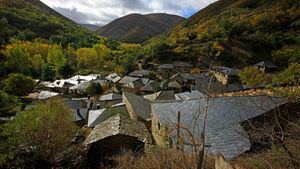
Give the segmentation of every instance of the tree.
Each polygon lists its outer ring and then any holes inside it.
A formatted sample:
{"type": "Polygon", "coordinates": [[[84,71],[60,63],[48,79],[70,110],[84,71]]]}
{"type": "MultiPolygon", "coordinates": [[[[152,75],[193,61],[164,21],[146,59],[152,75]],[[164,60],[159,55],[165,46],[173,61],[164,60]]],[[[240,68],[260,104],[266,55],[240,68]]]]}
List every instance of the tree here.
{"type": "Polygon", "coordinates": [[[53,65],[54,65],[56,70],[58,70],[61,66],[65,65],[66,61],[66,59],[60,46],[56,45],[55,45],[53,46],[52,46],[48,52],[47,59],[48,64],[53,65]]]}
{"type": "MultiPolygon", "coordinates": [[[[34,108],[28,109],[21,113],[15,116],[15,118],[6,124],[4,126],[3,132],[2,134],[7,137],[6,144],[7,142],[7,149],[16,159],[19,154],[33,153],[33,157],[48,161],[52,163],[53,168],[56,168],[56,164],[55,160],[59,154],[65,151],[72,141],[72,139],[75,135],[77,129],[75,125],[72,121],[72,112],[69,108],[64,105],[63,101],[59,100],[50,100],[46,102],[39,102],[34,108]]],[[[19,156],[19,158],[24,158],[23,156],[19,156]]]]}
{"type": "Polygon", "coordinates": [[[10,74],[8,78],[3,81],[4,87],[4,91],[7,93],[18,96],[24,96],[28,94],[34,90],[35,84],[32,78],[27,76],[25,76],[22,74],[10,74]]]}
{"type": "Polygon", "coordinates": [[[109,50],[105,45],[101,44],[97,44],[93,46],[93,48],[96,52],[97,53],[97,57],[96,62],[98,67],[104,66],[103,65],[103,64],[107,57],[109,53],[109,50]]]}
{"type": "Polygon", "coordinates": [[[77,57],[77,67],[80,68],[94,68],[96,64],[94,63],[97,63],[97,52],[92,48],[81,48],[76,51],[77,57]]]}
{"type": "Polygon", "coordinates": [[[53,80],[55,77],[55,71],[49,64],[45,64],[43,67],[41,79],[44,80],[48,81],[49,80],[53,80]]]}
{"type": "Polygon", "coordinates": [[[19,73],[28,74],[30,73],[29,68],[30,61],[29,59],[29,55],[27,51],[23,48],[18,45],[17,46],[11,49],[8,53],[8,59],[7,64],[8,68],[14,72],[19,73]]]}
{"type": "Polygon", "coordinates": [[[100,95],[102,92],[102,88],[100,83],[96,82],[91,82],[88,87],[87,89],[87,93],[91,95],[100,95]]]}
{"type": "Polygon", "coordinates": [[[65,65],[59,68],[57,72],[58,72],[58,75],[61,76],[61,77],[66,79],[67,78],[68,78],[74,74],[74,70],[72,66],[68,64],[65,65]]]}
{"type": "Polygon", "coordinates": [[[41,55],[39,54],[37,54],[32,57],[30,61],[31,61],[31,66],[34,71],[40,75],[40,71],[41,73],[44,65],[44,60],[43,60],[41,55]]]}
{"type": "Polygon", "coordinates": [[[263,73],[256,69],[252,67],[247,67],[245,68],[238,74],[240,79],[242,82],[243,83],[247,85],[252,86],[260,84],[262,84],[266,83],[267,79],[265,75],[263,73]]]}

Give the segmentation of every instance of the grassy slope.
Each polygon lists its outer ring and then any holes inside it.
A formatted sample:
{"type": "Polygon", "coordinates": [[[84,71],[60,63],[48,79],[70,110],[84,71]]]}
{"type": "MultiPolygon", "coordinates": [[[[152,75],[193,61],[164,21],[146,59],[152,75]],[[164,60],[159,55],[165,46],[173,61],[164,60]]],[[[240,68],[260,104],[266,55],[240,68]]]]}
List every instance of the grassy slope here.
{"type": "Polygon", "coordinates": [[[208,55],[213,56],[218,55],[216,60],[217,64],[240,67],[260,61],[273,59],[272,54],[275,51],[284,48],[291,47],[299,49],[299,40],[300,26],[300,3],[296,0],[278,0],[274,1],[268,0],[220,0],[200,11],[181,24],[177,26],[169,32],[159,38],[164,39],[173,51],[186,58],[186,57],[201,64],[208,64],[208,55]]]}
{"type": "Polygon", "coordinates": [[[65,45],[72,42],[74,46],[90,46],[90,44],[96,42],[98,38],[97,36],[89,31],[78,25],[74,22],[61,15],[44,4],[38,0],[0,0],[0,19],[4,19],[7,20],[8,25],[6,25],[8,31],[6,40],[14,36],[17,36],[27,40],[31,40],[35,38],[42,38],[50,41],[56,43],[60,43],[63,45],[65,45]]]}

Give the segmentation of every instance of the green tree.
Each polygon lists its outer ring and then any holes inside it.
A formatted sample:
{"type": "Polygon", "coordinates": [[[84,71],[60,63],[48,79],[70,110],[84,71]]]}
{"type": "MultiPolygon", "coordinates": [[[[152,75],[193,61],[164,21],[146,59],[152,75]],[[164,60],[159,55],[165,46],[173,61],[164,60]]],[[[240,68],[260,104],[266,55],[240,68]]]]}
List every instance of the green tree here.
{"type": "Polygon", "coordinates": [[[35,72],[39,73],[42,72],[43,67],[44,65],[44,61],[41,55],[39,54],[37,54],[33,56],[30,61],[31,61],[31,66],[35,72]]]}
{"type": "Polygon", "coordinates": [[[74,70],[72,66],[68,64],[65,65],[59,68],[57,72],[58,72],[59,77],[66,78],[64,79],[68,78],[74,74],[74,70]]]}
{"type": "Polygon", "coordinates": [[[24,158],[23,155],[18,155],[21,154],[32,153],[34,158],[41,159],[52,163],[53,168],[56,168],[56,159],[60,153],[64,152],[67,149],[76,133],[77,129],[75,125],[72,121],[72,112],[69,108],[64,105],[63,101],[59,100],[50,100],[50,101],[38,103],[35,107],[28,109],[21,113],[15,116],[15,118],[6,124],[4,125],[2,134],[8,138],[5,140],[6,146],[6,155],[11,154],[8,156],[15,158],[24,158]]]}
{"type": "Polygon", "coordinates": [[[100,83],[96,82],[91,82],[87,89],[87,93],[91,95],[100,95],[103,91],[102,92],[102,87],[100,83]]]}
{"type": "Polygon", "coordinates": [[[10,74],[8,78],[3,81],[4,87],[5,88],[3,88],[5,92],[13,95],[20,96],[24,96],[28,94],[34,90],[35,84],[32,78],[27,76],[25,76],[22,74],[10,74]]]}
{"type": "Polygon", "coordinates": [[[43,67],[41,79],[44,80],[48,81],[49,80],[53,80],[55,77],[55,71],[49,64],[45,64],[43,67]]]}
{"type": "Polygon", "coordinates": [[[9,69],[13,72],[26,74],[30,74],[29,67],[30,63],[29,54],[26,50],[18,45],[12,49],[8,52],[8,58],[7,65],[9,69]]]}
{"type": "Polygon", "coordinates": [[[66,59],[60,46],[56,45],[53,45],[48,52],[47,59],[48,64],[53,65],[54,65],[56,70],[58,70],[61,66],[65,65],[66,61],[66,59]]]}
{"type": "Polygon", "coordinates": [[[253,67],[246,67],[238,74],[241,81],[243,83],[247,85],[252,86],[260,84],[264,84],[268,81],[266,76],[261,72],[253,67]]]}

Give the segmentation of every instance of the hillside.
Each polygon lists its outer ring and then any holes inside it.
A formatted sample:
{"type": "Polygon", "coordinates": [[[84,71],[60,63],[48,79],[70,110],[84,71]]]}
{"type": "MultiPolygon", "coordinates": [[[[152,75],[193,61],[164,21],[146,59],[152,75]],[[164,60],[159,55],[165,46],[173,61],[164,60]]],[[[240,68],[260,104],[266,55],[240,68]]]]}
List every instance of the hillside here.
{"type": "Polygon", "coordinates": [[[237,67],[241,67],[258,62],[262,60],[273,60],[278,66],[287,66],[288,63],[295,62],[300,60],[300,3],[296,0],[237,0],[220,0],[208,6],[191,17],[168,32],[151,40],[150,46],[160,43],[163,48],[160,53],[168,52],[167,56],[158,56],[153,57],[160,62],[161,58],[168,60],[174,59],[174,57],[178,57],[183,60],[187,58],[195,63],[208,66],[212,61],[216,64],[237,67]]]}
{"type": "Polygon", "coordinates": [[[95,31],[100,28],[100,26],[91,24],[79,24],[82,26],[90,30],[91,31],[95,31]]]}
{"type": "Polygon", "coordinates": [[[100,28],[97,31],[98,34],[106,37],[110,37],[114,39],[122,42],[135,43],[140,43],[145,41],[165,31],[174,26],[185,19],[181,17],[174,15],[165,14],[159,13],[161,14],[150,14],[146,15],[136,14],[131,14],[118,19],[113,21],[107,25],[100,28]]]}
{"type": "Polygon", "coordinates": [[[89,31],[78,25],[74,22],[70,20],[53,10],[49,7],[38,0],[0,0],[0,24],[2,28],[0,35],[1,39],[0,44],[4,44],[8,42],[10,38],[14,37],[21,40],[32,40],[36,38],[40,38],[48,40],[52,43],[56,43],[61,44],[65,46],[70,43],[75,47],[91,46],[93,43],[97,42],[98,37],[89,31]]]}

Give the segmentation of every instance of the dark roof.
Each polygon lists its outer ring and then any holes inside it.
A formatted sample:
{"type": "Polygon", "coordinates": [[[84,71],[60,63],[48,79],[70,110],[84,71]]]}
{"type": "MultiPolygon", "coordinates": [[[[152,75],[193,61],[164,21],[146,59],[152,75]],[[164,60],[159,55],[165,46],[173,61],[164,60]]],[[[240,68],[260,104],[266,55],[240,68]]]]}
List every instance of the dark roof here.
{"type": "Polygon", "coordinates": [[[161,64],[163,65],[159,65],[158,68],[159,69],[173,69],[174,67],[174,65],[172,64],[161,64]]]}
{"type": "Polygon", "coordinates": [[[108,93],[110,94],[103,95],[100,97],[99,98],[100,101],[108,101],[117,100],[121,100],[122,99],[122,95],[114,93],[108,93]]]}
{"type": "Polygon", "coordinates": [[[254,65],[255,66],[259,67],[274,68],[279,68],[270,61],[262,61],[254,65]]]}
{"type": "Polygon", "coordinates": [[[177,62],[173,62],[174,66],[179,67],[192,67],[192,65],[186,62],[182,62],[178,61],[177,62]]]}
{"type": "Polygon", "coordinates": [[[213,69],[215,72],[219,72],[223,74],[228,75],[237,76],[240,70],[227,67],[219,66],[214,66],[213,69]]]}
{"type": "MultiPolygon", "coordinates": [[[[151,108],[150,101],[146,99],[141,96],[140,96],[133,94],[125,92],[123,92],[123,97],[127,99],[129,103],[130,105],[127,105],[128,103],[126,105],[127,108],[131,105],[131,106],[133,110],[138,116],[147,121],[151,119],[151,108]]],[[[124,100],[123,102],[125,103],[124,100]]]]}
{"type": "Polygon", "coordinates": [[[148,138],[149,140],[149,134],[144,124],[140,122],[131,119],[122,115],[118,114],[117,114],[104,121],[95,127],[87,137],[84,143],[87,144],[91,144],[106,138],[108,137],[112,137],[118,135],[123,135],[135,137],[139,140],[145,143],[148,138]]]}
{"type": "Polygon", "coordinates": [[[140,88],[141,91],[146,91],[153,92],[154,90],[154,82],[153,81],[149,83],[140,88]]]}
{"type": "Polygon", "coordinates": [[[145,70],[141,69],[143,70],[136,70],[130,73],[129,76],[137,77],[141,77],[148,76],[150,72],[149,70],[145,70]]]}
{"type": "MultiPolygon", "coordinates": [[[[261,96],[256,96],[252,97],[230,97],[210,98],[208,101],[205,141],[206,145],[210,145],[209,151],[214,154],[221,153],[227,158],[231,159],[241,154],[250,149],[251,143],[246,133],[239,123],[258,116],[275,108],[283,104],[284,104],[283,99],[275,97],[261,96]]],[[[200,135],[202,131],[205,117],[205,110],[207,101],[207,97],[202,99],[166,102],[156,102],[151,105],[152,112],[159,120],[161,124],[164,124],[170,127],[174,127],[177,123],[177,112],[181,111],[180,121],[181,125],[192,133],[195,139],[196,140],[200,140],[200,135]]],[[[191,149],[189,136],[185,137],[185,149],[191,149]]],[[[187,131],[182,130],[180,135],[185,135],[187,131]]]]}
{"type": "Polygon", "coordinates": [[[121,84],[126,84],[130,83],[139,79],[139,78],[128,76],[126,76],[122,78],[119,82],[121,84]]]}
{"type": "Polygon", "coordinates": [[[175,100],[175,96],[174,91],[159,91],[159,92],[152,94],[143,96],[145,97],[143,98],[145,98],[151,101],[162,100],[175,100]]]}

